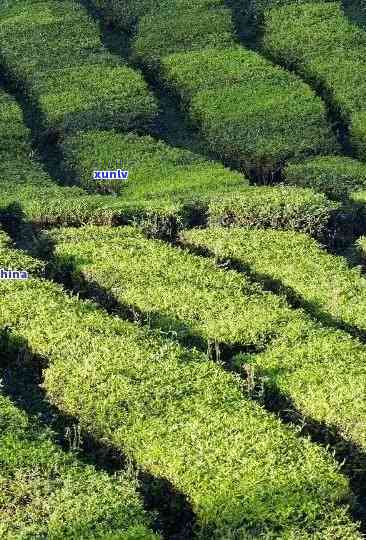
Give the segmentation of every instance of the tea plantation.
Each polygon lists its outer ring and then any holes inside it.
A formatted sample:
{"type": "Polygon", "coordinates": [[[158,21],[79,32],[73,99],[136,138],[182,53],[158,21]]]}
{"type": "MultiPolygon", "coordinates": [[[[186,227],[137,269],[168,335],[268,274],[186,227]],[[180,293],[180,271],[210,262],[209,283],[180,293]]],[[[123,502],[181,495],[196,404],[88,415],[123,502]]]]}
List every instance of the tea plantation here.
{"type": "Polygon", "coordinates": [[[63,0],[2,0],[0,7],[0,540],[362,540],[366,535],[366,3],[360,0],[63,0]]]}

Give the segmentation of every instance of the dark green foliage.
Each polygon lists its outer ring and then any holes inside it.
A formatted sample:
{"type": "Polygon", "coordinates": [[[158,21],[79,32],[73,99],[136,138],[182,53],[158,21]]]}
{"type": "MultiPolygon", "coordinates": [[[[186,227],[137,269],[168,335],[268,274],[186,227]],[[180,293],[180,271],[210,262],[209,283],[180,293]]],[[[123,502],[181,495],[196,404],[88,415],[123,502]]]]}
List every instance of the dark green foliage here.
{"type": "Polygon", "coordinates": [[[138,206],[146,207],[157,204],[172,208],[172,212],[177,215],[182,223],[203,223],[208,219],[211,224],[285,228],[299,229],[321,236],[325,231],[331,217],[337,207],[331,203],[322,195],[314,193],[310,190],[286,187],[249,187],[246,179],[238,173],[225,168],[217,162],[208,161],[201,156],[185,150],[171,147],[150,137],[139,137],[131,134],[125,136],[110,132],[81,133],[65,141],[63,147],[65,158],[65,166],[74,178],[89,190],[119,191],[119,198],[136,208],[136,216],[140,213],[138,206]],[[93,170],[120,167],[119,159],[123,168],[129,171],[129,181],[92,181],[93,170]]]}
{"type": "Polygon", "coordinates": [[[366,164],[348,157],[338,156],[320,156],[298,163],[289,163],[284,170],[284,174],[286,183],[292,185],[297,185],[303,187],[309,187],[317,191],[322,192],[332,199],[338,200],[347,199],[350,193],[354,191],[366,188],[366,164]]]}
{"type": "Polygon", "coordinates": [[[119,57],[114,57],[103,48],[97,26],[88,16],[85,9],[71,1],[61,2],[51,0],[46,2],[32,5],[16,5],[4,12],[0,21],[0,38],[3,44],[0,48],[0,58],[4,68],[16,85],[22,88],[39,116],[37,124],[40,129],[51,129],[59,133],[89,128],[116,127],[125,130],[147,126],[152,122],[157,112],[157,105],[141,75],[120,63],[119,57]]]}
{"type": "Polygon", "coordinates": [[[196,198],[207,199],[215,192],[226,192],[239,190],[248,185],[247,179],[217,162],[209,161],[203,157],[186,150],[169,146],[148,136],[140,137],[134,134],[122,135],[114,132],[96,131],[95,132],[81,133],[65,141],[63,148],[65,159],[65,167],[84,187],[92,191],[119,192],[125,199],[160,199],[188,201],[196,198]],[[120,169],[129,171],[129,181],[117,180],[93,180],[93,170],[110,170],[120,169]]]}
{"type": "Polygon", "coordinates": [[[30,142],[30,133],[24,124],[23,119],[22,112],[20,108],[13,98],[0,89],[0,158],[1,160],[17,157],[22,158],[31,151],[30,142]]]}
{"type": "MultiPolygon", "coordinates": [[[[320,152],[331,152],[337,149],[336,143],[327,123],[324,105],[307,86],[294,76],[274,66],[255,53],[236,46],[236,39],[231,12],[221,0],[196,2],[182,0],[158,1],[153,7],[148,3],[144,5],[148,11],[140,18],[133,44],[133,52],[139,61],[151,68],[159,67],[160,77],[164,85],[180,97],[189,111],[191,118],[200,128],[210,149],[223,159],[232,163],[257,177],[262,182],[267,182],[277,177],[285,161],[290,158],[320,152]]],[[[117,11],[112,11],[111,17],[116,24],[121,24],[117,11]]],[[[140,17],[142,13],[138,4],[135,16],[140,17]]],[[[98,5],[105,4],[112,4],[98,1],[98,5]]]]}
{"type": "Polygon", "coordinates": [[[141,18],[138,28],[138,32],[133,44],[134,53],[139,60],[150,67],[157,66],[162,58],[174,53],[194,51],[205,49],[222,49],[235,46],[234,29],[229,10],[224,6],[224,2],[220,2],[221,6],[214,9],[209,9],[204,4],[203,8],[200,3],[192,9],[190,4],[187,8],[182,1],[182,5],[167,8],[163,5],[152,13],[141,18]]]}
{"type": "Polygon", "coordinates": [[[319,238],[325,238],[331,219],[336,213],[338,207],[335,203],[331,203],[321,194],[315,194],[313,190],[282,186],[274,187],[261,186],[257,187],[250,187],[237,194],[229,194],[222,197],[212,198],[209,209],[209,226],[221,226],[228,227],[237,226],[255,228],[268,228],[301,230],[319,238]]]}
{"type": "Polygon", "coordinates": [[[273,65],[252,51],[237,47],[218,51],[209,50],[187,54],[174,55],[164,59],[162,67],[162,76],[167,86],[178,94],[183,101],[189,108],[192,119],[197,122],[211,150],[216,152],[220,157],[229,160],[238,166],[255,175],[262,181],[270,181],[282,167],[288,158],[320,152],[336,150],[335,140],[327,125],[324,105],[307,86],[296,77],[273,65]]]}
{"type": "Polygon", "coordinates": [[[2,298],[1,325],[5,323],[27,342],[33,352],[49,359],[44,385],[49,397],[61,410],[79,418],[82,426],[125,452],[139,465],[153,474],[167,479],[189,498],[198,521],[197,538],[221,538],[233,536],[244,539],[254,535],[261,535],[265,538],[292,538],[339,540],[360,538],[355,525],[351,524],[342,503],[350,496],[347,481],[339,473],[330,454],[306,440],[302,440],[254,402],[244,397],[238,379],[227,373],[219,366],[194,351],[189,352],[173,343],[143,331],[134,325],[108,316],[90,303],[66,296],[58,286],[38,279],[20,283],[0,283],[2,298]]]}
{"type": "Polygon", "coordinates": [[[349,126],[351,141],[358,156],[363,159],[365,155],[366,124],[365,119],[366,79],[366,33],[345,18],[340,2],[325,3],[292,4],[288,6],[269,10],[265,15],[264,49],[278,61],[295,69],[320,87],[334,110],[345,124],[349,126]]]}
{"type": "Polygon", "coordinates": [[[124,66],[115,66],[95,65],[55,71],[51,73],[47,72],[35,78],[32,90],[44,119],[42,127],[65,133],[84,129],[109,128],[117,127],[125,131],[136,128],[147,127],[153,120],[157,109],[154,99],[148,92],[147,85],[140,74],[124,66]]]}

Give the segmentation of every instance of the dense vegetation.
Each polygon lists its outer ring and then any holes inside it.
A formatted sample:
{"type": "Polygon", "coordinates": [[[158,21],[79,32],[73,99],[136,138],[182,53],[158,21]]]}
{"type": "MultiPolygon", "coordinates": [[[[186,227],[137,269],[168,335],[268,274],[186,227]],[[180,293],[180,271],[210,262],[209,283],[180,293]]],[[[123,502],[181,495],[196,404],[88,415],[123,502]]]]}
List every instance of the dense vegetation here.
{"type": "Polygon", "coordinates": [[[6,540],[116,539],[362,540],[365,530],[366,416],[366,285],[362,267],[366,259],[366,193],[364,75],[366,35],[357,5],[332,1],[250,0],[5,0],[0,7],[0,270],[26,270],[29,279],[0,279],[0,537],[6,540]],[[94,170],[128,169],[128,179],[94,179],[94,170]],[[71,441],[70,426],[78,439],[71,441]]]}

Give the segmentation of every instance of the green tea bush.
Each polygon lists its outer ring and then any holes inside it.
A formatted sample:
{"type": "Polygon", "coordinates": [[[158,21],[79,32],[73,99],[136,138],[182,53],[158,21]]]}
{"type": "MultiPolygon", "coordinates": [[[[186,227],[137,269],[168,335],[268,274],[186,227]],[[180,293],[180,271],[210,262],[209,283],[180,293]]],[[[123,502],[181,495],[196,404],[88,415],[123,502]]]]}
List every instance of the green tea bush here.
{"type": "Polygon", "coordinates": [[[156,240],[149,240],[133,228],[85,227],[81,229],[67,229],[54,233],[56,263],[55,268],[56,273],[69,268],[77,290],[87,289],[91,282],[131,312],[137,311],[149,324],[175,333],[189,343],[202,343],[207,349],[207,343],[212,343],[259,348],[263,348],[267,342],[294,314],[274,296],[264,293],[260,288],[250,284],[248,280],[234,272],[227,272],[217,269],[212,261],[200,258],[156,240]]]}
{"type": "Polygon", "coordinates": [[[350,268],[346,260],[342,257],[329,254],[313,239],[307,235],[289,231],[232,229],[226,230],[217,228],[203,231],[189,231],[185,233],[185,238],[194,245],[206,247],[218,257],[226,259],[234,259],[245,267],[248,267],[265,282],[280,292],[285,293],[295,302],[306,307],[311,313],[326,320],[330,317],[341,324],[354,327],[365,335],[366,329],[366,280],[361,274],[359,268],[350,268]]]}
{"type": "Polygon", "coordinates": [[[365,156],[365,112],[366,84],[365,80],[366,68],[366,33],[348,20],[339,2],[293,4],[266,11],[263,44],[265,50],[276,60],[296,70],[308,79],[316,83],[322,90],[334,110],[350,129],[350,138],[356,153],[362,160],[365,156]]]}
{"type": "Polygon", "coordinates": [[[70,173],[70,180],[75,179],[88,190],[119,191],[119,199],[136,207],[136,215],[140,214],[138,207],[165,202],[166,206],[171,208],[181,222],[186,224],[205,223],[207,218],[210,224],[298,229],[320,236],[324,234],[331,218],[337,208],[336,204],[331,203],[322,195],[314,193],[310,190],[287,187],[249,187],[248,182],[242,175],[189,151],[171,147],[164,143],[146,136],[140,137],[132,134],[122,135],[111,132],[84,132],[66,139],[63,145],[65,168],[70,173]],[[97,182],[92,179],[93,170],[120,167],[119,160],[122,160],[122,167],[130,172],[128,181],[103,181],[97,182]]]}
{"type": "Polygon", "coordinates": [[[277,171],[282,168],[287,159],[320,152],[334,151],[338,148],[327,124],[324,106],[320,99],[316,97],[312,90],[295,76],[273,65],[254,52],[237,47],[220,50],[207,50],[185,54],[170,55],[162,61],[162,77],[167,87],[178,94],[189,109],[191,118],[199,125],[210,149],[225,159],[268,182],[277,171]]]}
{"type": "MultiPolygon", "coordinates": [[[[365,427],[366,400],[365,383],[366,350],[364,345],[343,331],[326,328],[303,317],[294,317],[272,341],[264,352],[259,354],[241,354],[236,358],[238,365],[253,366],[253,378],[259,384],[264,384],[276,396],[286,397],[307,420],[309,425],[321,425],[323,432],[330,432],[334,436],[343,438],[344,450],[348,443],[366,448],[365,427]]],[[[286,232],[229,230],[218,229],[204,231],[194,230],[185,232],[182,239],[192,247],[206,250],[219,260],[233,260],[260,277],[266,285],[290,296],[292,300],[303,302],[317,316],[319,310],[335,318],[339,317],[351,324],[357,324],[362,328],[363,297],[365,293],[365,281],[356,270],[349,270],[342,259],[322,253],[314,241],[304,236],[286,232]]]]}
{"type": "Polygon", "coordinates": [[[78,134],[66,139],[62,147],[64,155],[64,167],[72,179],[76,179],[82,186],[93,191],[113,191],[118,192],[127,199],[136,198],[167,198],[177,200],[188,200],[195,197],[208,198],[212,192],[236,191],[248,185],[248,180],[240,174],[225,167],[217,162],[209,161],[202,156],[181,148],[172,147],[149,136],[138,136],[134,134],[121,135],[111,131],[92,131],[78,134]],[[130,171],[128,181],[114,180],[103,180],[97,181],[93,179],[93,170],[117,169],[118,168],[130,171]]]}
{"type": "MultiPolygon", "coordinates": [[[[346,461],[353,456],[351,448],[366,449],[365,428],[365,415],[366,411],[365,394],[365,377],[364,368],[366,360],[365,346],[342,331],[324,328],[304,326],[301,321],[293,321],[288,328],[265,352],[258,355],[243,355],[237,358],[238,363],[252,366],[254,380],[264,380],[266,385],[275,395],[279,394],[291,401],[293,408],[301,413],[309,427],[328,435],[328,438],[337,440],[337,450],[345,456],[346,461]]],[[[362,473],[365,469],[365,459],[354,457],[358,462],[354,467],[353,473],[362,473]]]]}
{"type": "Polygon", "coordinates": [[[157,115],[157,105],[141,75],[120,63],[119,59],[106,51],[101,43],[98,27],[88,16],[85,9],[71,2],[59,2],[55,0],[28,6],[16,5],[3,14],[0,20],[0,38],[4,44],[0,49],[0,62],[13,83],[22,88],[39,117],[37,124],[42,129],[52,129],[59,133],[86,128],[115,127],[126,130],[149,125],[157,115]]]}
{"type": "Polygon", "coordinates": [[[31,151],[30,140],[30,131],[25,125],[23,121],[22,111],[14,99],[7,93],[0,89],[0,156],[1,160],[8,159],[10,157],[23,157],[31,151]]]}
{"type": "Polygon", "coordinates": [[[137,484],[136,480],[125,473],[120,473],[112,477],[90,465],[84,465],[72,453],[63,451],[56,445],[51,431],[42,427],[36,419],[28,416],[14,405],[10,399],[0,394],[0,480],[1,496],[0,537],[5,540],[13,540],[21,538],[43,538],[66,539],[81,538],[106,539],[108,535],[117,534],[120,539],[129,540],[140,538],[151,540],[160,538],[149,529],[150,521],[143,508],[142,501],[136,490],[137,484]]]}
{"type": "MultiPolygon", "coordinates": [[[[91,303],[67,296],[58,285],[37,279],[31,279],[25,282],[0,282],[2,297],[1,323],[26,341],[33,353],[49,359],[50,364],[45,373],[44,387],[50,400],[62,411],[78,418],[82,427],[124,452],[139,466],[156,476],[166,479],[189,499],[197,518],[197,536],[202,538],[247,537],[253,536],[293,538],[360,539],[356,525],[351,522],[344,504],[350,497],[349,486],[328,452],[305,439],[300,440],[294,432],[251,400],[244,397],[239,380],[197,352],[189,351],[170,341],[106,314],[91,303]]],[[[91,487],[89,495],[93,496],[95,490],[91,487]]]]}
{"type": "Polygon", "coordinates": [[[263,186],[251,186],[236,194],[229,194],[211,199],[209,207],[209,226],[264,228],[289,229],[304,231],[319,238],[325,237],[333,219],[337,213],[338,205],[327,200],[324,195],[315,193],[310,189],[282,186],[275,187],[263,186]]]}
{"type": "Polygon", "coordinates": [[[91,64],[111,62],[115,63],[118,61],[103,48],[99,35],[98,28],[88,16],[84,8],[72,1],[63,2],[55,0],[27,4],[21,3],[0,12],[0,34],[2,39],[1,56],[3,64],[15,75],[20,84],[30,85],[35,74],[45,71],[79,66],[87,64],[92,69],[91,64]]]}
{"type": "Polygon", "coordinates": [[[366,187],[366,164],[349,157],[337,156],[320,156],[298,163],[289,163],[284,170],[285,182],[291,185],[297,185],[303,187],[309,187],[317,191],[323,192],[332,199],[339,200],[347,199],[352,192],[366,187]]]}
{"type": "Polygon", "coordinates": [[[140,74],[124,66],[117,66],[93,65],[43,73],[35,78],[32,90],[35,100],[43,117],[42,128],[46,128],[63,133],[73,132],[84,129],[110,128],[117,127],[125,131],[137,128],[148,127],[153,120],[157,111],[156,103],[140,74]]]}
{"type": "MultiPolygon", "coordinates": [[[[237,41],[230,11],[222,0],[196,2],[181,0],[161,0],[153,8],[149,2],[143,3],[146,14],[139,11],[143,4],[138,4],[135,14],[139,21],[132,47],[133,53],[140,62],[158,71],[159,82],[182,98],[194,123],[198,124],[210,149],[220,157],[255,175],[263,182],[267,182],[277,176],[285,161],[292,157],[321,152],[334,152],[338,148],[329,128],[323,103],[306,84],[296,77],[273,65],[255,53],[236,46],[237,41]]],[[[121,24],[117,9],[111,16],[115,24],[121,24]]],[[[112,6],[110,2],[97,1],[98,5],[112,6]]]]}
{"type": "Polygon", "coordinates": [[[173,9],[164,9],[165,5],[151,14],[143,16],[139,22],[137,35],[133,43],[133,51],[138,60],[150,67],[157,67],[161,59],[171,54],[181,52],[186,54],[190,51],[195,51],[205,49],[222,49],[231,47],[235,45],[234,30],[230,12],[221,1],[222,6],[212,9],[202,8],[199,4],[195,8],[175,5],[173,9]]]}

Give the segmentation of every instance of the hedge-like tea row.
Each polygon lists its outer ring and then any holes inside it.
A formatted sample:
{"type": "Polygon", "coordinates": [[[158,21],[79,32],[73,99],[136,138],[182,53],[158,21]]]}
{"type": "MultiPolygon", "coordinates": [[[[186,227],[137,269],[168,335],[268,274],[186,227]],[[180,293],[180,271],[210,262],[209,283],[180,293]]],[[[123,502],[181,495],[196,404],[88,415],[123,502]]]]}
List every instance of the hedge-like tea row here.
{"type": "Polygon", "coordinates": [[[246,278],[236,273],[217,269],[214,263],[170,246],[160,241],[147,239],[134,228],[85,227],[81,229],[66,229],[55,232],[52,237],[55,242],[56,272],[69,271],[77,289],[82,290],[96,286],[96,296],[103,297],[108,305],[108,295],[112,304],[116,301],[126,310],[140,314],[152,326],[176,333],[180,340],[188,341],[191,345],[197,343],[214,343],[259,348],[263,348],[266,344],[294,314],[275,296],[263,292],[260,288],[250,284],[246,278]]]}
{"type": "Polygon", "coordinates": [[[188,200],[197,196],[209,198],[212,193],[237,191],[248,185],[248,180],[240,174],[225,167],[220,163],[208,160],[202,156],[181,148],[170,146],[149,136],[140,136],[133,134],[122,135],[111,131],[90,131],[69,137],[62,146],[65,160],[65,168],[71,176],[71,180],[79,181],[86,189],[117,192],[127,199],[134,199],[164,197],[171,199],[188,200]],[[123,169],[129,172],[129,181],[105,179],[97,181],[92,178],[94,169],[100,170],[113,169],[123,169]]]}
{"type": "Polygon", "coordinates": [[[335,150],[334,138],[327,125],[323,103],[314,94],[310,88],[296,77],[275,66],[252,51],[238,47],[218,51],[206,50],[195,53],[173,55],[162,60],[162,76],[167,86],[180,94],[184,101],[190,101],[190,115],[199,124],[211,150],[217,152],[221,158],[228,159],[263,180],[271,180],[273,174],[280,170],[288,158],[335,150]]]}
{"type": "Polygon", "coordinates": [[[322,88],[333,107],[343,121],[349,126],[351,142],[357,155],[364,160],[366,156],[366,115],[365,110],[366,88],[366,33],[347,19],[339,2],[295,4],[267,10],[265,14],[265,23],[263,43],[265,50],[283,64],[292,67],[322,88]]]}
{"type": "MultiPolygon", "coordinates": [[[[3,539],[28,538],[105,538],[113,533],[122,539],[143,538],[159,538],[148,530],[149,520],[143,509],[142,502],[136,491],[136,481],[123,473],[113,477],[90,466],[83,465],[72,454],[61,451],[56,445],[51,431],[41,426],[38,421],[22,412],[6,397],[0,393],[0,486],[1,490],[0,535],[3,539]]],[[[4,232],[0,230],[0,267],[6,269],[26,270],[32,277],[44,274],[44,263],[11,248],[10,240],[4,232]]],[[[13,365],[15,353],[24,347],[24,338],[6,324],[10,322],[5,308],[1,315],[1,334],[0,338],[1,370],[13,365]]],[[[20,308],[22,301],[17,285],[6,285],[1,280],[0,287],[8,288],[8,307],[18,298],[20,308]]],[[[17,376],[16,368],[12,366],[13,376],[17,376]]],[[[42,280],[38,288],[42,290],[42,280]]]]}
{"type": "Polygon", "coordinates": [[[13,98],[4,91],[0,89],[0,157],[1,161],[11,158],[19,158],[21,159],[31,151],[30,142],[30,133],[24,123],[21,109],[13,98]]]}
{"type": "Polygon", "coordinates": [[[32,4],[16,4],[8,9],[2,8],[0,12],[0,61],[8,76],[12,79],[14,84],[22,88],[38,115],[37,123],[40,130],[51,130],[57,134],[88,128],[115,127],[126,130],[149,125],[157,113],[157,106],[142,77],[139,73],[121,64],[120,60],[106,51],[101,44],[98,28],[87,15],[85,9],[70,1],[49,0],[45,2],[32,4]]]}
{"type": "Polygon", "coordinates": [[[0,324],[26,341],[33,352],[49,359],[44,385],[49,397],[62,411],[78,417],[82,426],[122,450],[140,466],[154,475],[168,479],[174,487],[188,497],[197,516],[199,537],[221,538],[234,536],[243,539],[255,535],[270,538],[285,538],[360,539],[357,529],[350,521],[343,503],[349,496],[347,481],[339,473],[330,454],[306,440],[301,440],[288,428],[254,402],[244,397],[238,380],[197,352],[184,350],[179,346],[158,336],[139,329],[136,325],[108,316],[92,304],[66,295],[59,286],[37,279],[21,282],[0,282],[2,297],[0,324]]]}
{"type": "Polygon", "coordinates": [[[53,441],[52,433],[41,427],[35,418],[30,418],[18,409],[14,405],[7,397],[0,395],[0,482],[1,494],[0,535],[3,540],[10,540],[24,538],[40,538],[67,539],[80,538],[133,540],[137,539],[156,540],[160,537],[149,530],[149,520],[144,511],[140,497],[136,491],[136,481],[123,473],[111,477],[101,471],[96,471],[94,467],[83,465],[69,453],[61,451],[53,441]]]}
{"type": "Polygon", "coordinates": [[[209,225],[213,227],[217,225],[227,227],[237,226],[241,227],[260,228],[293,229],[305,232],[320,238],[324,238],[332,218],[336,213],[338,206],[329,202],[322,194],[316,194],[311,190],[284,186],[272,187],[265,186],[255,187],[251,186],[240,193],[228,195],[211,199],[209,209],[209,225]]]}
{"type": "MultiPolygon", "coordinates": [[[[285,395],[304,416],[314,420],[324,428],[339,433],[347,441],[366,449],[365,423],[366,405],[366,379],[365,375],[366,357],[366,347],[342,331],[324,328],[315,322],[298,317],[293,319],[271,343],[267,350],[258,355],[242,355],[237,362],[254,364],[259,370],[258,377],[264,377],[265,384],[275,389],[275,393],[285,395]]],[[[183,240],[194,247],[207,250],[216,258],[233,261],[260,275],[263,280],[302,302],[317,315],[319,311],[335,319],[363,328],[364,296],[364,280],[356,270],[348,270],[343,260],[322,253],[317,245],[306,237],[284,232],[229,230],[185,231],[183,240]]]]}
{"type": "MultiPolygon", "coordinates": [[[[132,48],[136,59],[152,69],[159,69],[158,77],[163,85],[181,97],[188,108],[191,118],[199,127],[210,149],[220,157],[231,162],[264,181],[272,179],[288,158],[308,154],[332,152],[336,149],[336,143],[327,123],[324,105],[308,86],[296,77],[273,65],[252,51],[248,51],[236,45],[237,40],[233,28],[231,12],[222,0],[193,2],[189,0],[167,0],[156,4],[146,3],[147,11],[139,20],[132,48]]],[[[104,10],[117,24],[121,24],[118,4],[101,0],[94,0],[94,4],[105,6],[104,10]]],[[[135,16],[142,16],[138,2],[135,16]]]]}
{"type": "Polygon", "coordinates": [[[121,168],[119,160],[122,160],[122,168],[129,170],[129,180],[124,182],[103,180],[99,182],[99,189],[107,191],[120,188],[120,197],[136,203],[136,216],[139,212],[138,205],[146,206],[148,203],[163,202],[181,217],[180,222],[194,222],[195,217],[201,222],[208,218],[210,224],[289,228],[298,229],[321,236],[324,232],[331,217],[338,207],[331,203],[322,195],[316,194],[310,190],[287,187],[249,187],[246,179],[241,175],[191,152],[170,146],[146,136],[126,135],[101,131],[97,132],[81,133],[67,140],[63,146],[65,169],[71,172],[71,179],[76,178],[86,188],[92,188],[92,171],[96,169],[121,168]]]}
{"type": "Polygon", "coordinates": [[[218,257],[232,259],[249,268],[271,286],[289,295],[292,300],[307,307],[311,312],[326,320],[330,317],[341,324],[357,328],[362,333],[366,333],[366,281],[358,268],[350,268],[344,258],[326,253],[316,241],[307,235],[288,231],[231,229],[227,230],[215,228],[210,230],[186,232],[184,237],[193,243],[205,246],[218,257]]]}
{"type": "MultiPolygon", "coordinates": [[[[1,219],[19,219],[23,218],[41,226],[92,223],[118,223],[130,220],[134,217],[134,207],[126,201],[112,197],[104,197],[100,195],[89,195],[79,187],[63,187],[55,183],[36,160],[31,159],[32,150],[30,140],[30,133],[23,122],[21,109],[15,100],[0,89],[0,215],[1,219]]],[[[167,205],[160,207],[147,204],[139,206],[139,213],[140,219],[163,219],[158,216],[174,216],[173,209],[167,205]]]]}
{"type": "Polygon", "coordinates": [[[347,199],[352,192],[366,188],[366,164],[349,157],[337,156],[320,156],[298,163],[289,163],[284,170],[285,182],[291,185],[296,185],[302,187],[309,187],[317,191],[323,192],[332,199],[339,200],[347,199]]]}

